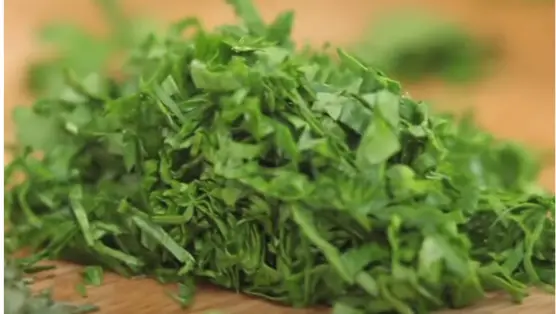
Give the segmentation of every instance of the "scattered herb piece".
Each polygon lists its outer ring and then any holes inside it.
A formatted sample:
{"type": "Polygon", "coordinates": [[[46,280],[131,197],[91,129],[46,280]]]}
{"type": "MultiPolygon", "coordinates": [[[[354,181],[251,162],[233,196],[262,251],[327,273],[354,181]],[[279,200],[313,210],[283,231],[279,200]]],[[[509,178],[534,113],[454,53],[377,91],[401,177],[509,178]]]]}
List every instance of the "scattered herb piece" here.
{"type": "Polygon", "coordinates": [[[98,311],[98,307],[90,305],[77,306],[53,301],[48,291],[35,295],[32,294],[27,282],[23,276],[24,271],[12,260],[5,261],[4,270],[4,313],[9,314],[83,314],[98,311]]]}
{"type": "Polygon", "coordinates": [[[76,288],[76,291],[80,296],[85,298],[88,297],[87,288],[85,284],[83,283],[78,283],[75,288],[76,288]]]}
{"type": "Polygon", "coordinates": [[[147,275],[182,284],[176,297],[184,306],[192,302],[193,279],[204,280],[228,289],[299,307],[325,304],[333,306],[336,313],[424,313],[445,307],[463,307],[481,300],[488,290],[504,290],[519,302],[526,294],[528,284],[551,289],[554,283],[554,220],[554,197],[536,187],[538,165],[524,148],[497,139],[474,126],[472,119],[459,119],[430,112],[427,106],[402,93],[400,85],[355,56],[339,49],[334,59],[329,51],[296,51],[290,38],[293,20],[291,12],[280,15],[270,26],[264,23],[249,0],[229,0],[244,24],[224,26],[207,32],[196,19],[189,18],[172,25],[166,35],[151,34],[131,51],[120,81],[104,75],[72,75],[67,69],[62,92],[37,101],[32,108],[18,108],[16,115],[19,148],[4,173],[7,181],[5,208],[9,229],[5,237],[14,249],[28,247],[37,253],[27,259],[58,258],[101,266],[125,276],[147,275]],[[23,182],[13,180],[19,172],[26,176],[23,182]],[[32,157],[35,152],[43,153],[41,160],[32,157]],[[193,30],[192,35],[182,36],[186,29],[193,30]]]}
{"type": "Polygon", "coordinates": [[[83,279],[85,284],[88,285],[100,286],[102,284],[103,280],[103,269],[99,266],[88,266],[84,268],[83,273],[83,279]]]}
{"type": "Polygon", "coordinates": [[[25,273],[26,274],[32,274],[42,272],[49,270],[51,270],[57,268],[53,265],[36,265],[32,266],[28,266],[23,269],[23,270],[25,273]]]}
{"type": "Polygon", "coordinates": [[[191,278],[187,278],[182,282],[178,283],[178,292],[176,293],[169,292],[169,295],[180,304],[184,308],[192,304],[194,299],[194,295],[196,290],[194,283],[191,278]]]}
{"type": "Polygon", "coordinates": [[[356,45],[353,50],[355,54],[372,65],[399,79],[415,80],[427,75],[438,75],[447,80],[455,82],[469,81],[478,77],[483,74],[490,55],[494,52],[493,47],[469,34],[467,30],[455,22],[449,21],[430,13],[417,10],[406,10],[386,14],[371,24],[368,32],[356,45]]]}

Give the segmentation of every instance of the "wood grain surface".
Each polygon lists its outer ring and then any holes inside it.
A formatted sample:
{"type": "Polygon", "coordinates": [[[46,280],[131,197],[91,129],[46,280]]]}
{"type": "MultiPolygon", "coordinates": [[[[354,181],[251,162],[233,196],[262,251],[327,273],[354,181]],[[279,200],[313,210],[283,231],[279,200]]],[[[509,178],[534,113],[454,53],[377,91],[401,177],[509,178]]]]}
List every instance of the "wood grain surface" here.
{"type": "MultiPolygon", "coordinates": [[[[470,106],[474,108],[480,123],[501,137],[512,138],[525,143],[536,149],[554,150],[554,3],[546,1],[520,0],[341,0],[278,0],[258,1],[264,16],[269,18],[282,10],[293,8],[297,13],[297,22],[294,35],[298,40],[319,43],[330,41],[337,44],[349,43],[364,31],[366,25],[373,17],[387,9],[412,6],[426,7],[466,24],[474,33],[497,40],[504,52],[503,59],[488,77],[473,84],[455,87],[432,81],[420,82],[407,87],[414,97],[429,100],[443,109],[458,110],[470,106]]],[[[54,286],[56,298],[83,303],[93,303],[101,306],[101,313],[202,313],[208,310],[220,310],[224,313],[264,312],[269,314],[288,313],[327,313],[324,309],[296,310],[282,307],[209,287],[201,288],[193,308],[181,310],[165,293],[170,287],[164,287],[151,280],[143,279],[128,280],[114,275],[107,275],[103,286],[88,289],[88,299],[80,298],[74,289],[80,278],[79,266],[58,263],[59,267],[52,272],[39,275],[35,289],[54,286]]],[[[34,42],[34,31],[48,21],[63,19],[76,22],[99,32],[103,31],[98,10],[87,0],[5,0],[5,143],[13,140],[12,125],[9,114],[12,107],[32,102],[23,85],[24,69],[28,61],[41,53],[34,42]]],[[[160,0],[130,0],[124,2],[129,12],[162,20],[172,20],[183,16],[196,15],[202,17],[208,26],[233,21],[233,12],[219,0],[190,1],[160,0]]],[[[530,313],[543,314],[554,313],[554,296],[534,292],[522,305],[512,305],[505,296],[495,295],[475,307],[446,313],[530,313]]],[[[546,187],[554,190],[554,162],[551,157],[540,179],[546,187]]]]}

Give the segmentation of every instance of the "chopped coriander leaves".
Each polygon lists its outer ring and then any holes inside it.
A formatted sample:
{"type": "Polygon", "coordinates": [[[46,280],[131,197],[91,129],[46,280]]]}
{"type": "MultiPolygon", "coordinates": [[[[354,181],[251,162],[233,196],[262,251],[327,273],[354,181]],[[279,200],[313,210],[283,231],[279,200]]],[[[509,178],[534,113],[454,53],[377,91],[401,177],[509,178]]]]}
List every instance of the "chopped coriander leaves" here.
{"type": "MultiPolygon", "coordinates": [[[[10,187],[6,192],[7,242],[15,248],[29,247],[43,252],[37,256],[63,259],[99,266],[126,276],[150,275],[164,282],[179,282],[179,292],[171,296],[185,306],[193,302],[194,280],[207,281],[224,288],[299,307],[332,305],[335,313],[424,313],[445,307],[461,307],[480,301],[488,290],[504,290],[518,302],[526,295],[528,285],[552,288],[554,284],[554,222],[554,197],[535,187],[538,166],[523,148],[497,139],[476,127],[472,122],[430,112],[427,106],[402,93],[400,85],[358,58],[340,49],[335,57],[326,52],[294,50],[290,35],[294,15],[283,13],[272,24],[265,24],[249,0],[229,1],[244,23],[207,31],[193,18],[173,24],[166,35],[154,33],[128,52],[130,57],[117,81],[107,75],[65,75],[61,92],[54,91],[30,108],[19,108],[16,117],[20,148],[5,174],[10,187]],[[195,30],[191,35],[180,36],[186,26],[195,30]],[[22,173],[27,179],[15,182],[15,174],[22,173]],[[31,158],[32,153],[42,153],[42,159],[31,158]]],[[[100,285],[102,270],[96,267],[85,270],[86,282],[100,285]]]]}

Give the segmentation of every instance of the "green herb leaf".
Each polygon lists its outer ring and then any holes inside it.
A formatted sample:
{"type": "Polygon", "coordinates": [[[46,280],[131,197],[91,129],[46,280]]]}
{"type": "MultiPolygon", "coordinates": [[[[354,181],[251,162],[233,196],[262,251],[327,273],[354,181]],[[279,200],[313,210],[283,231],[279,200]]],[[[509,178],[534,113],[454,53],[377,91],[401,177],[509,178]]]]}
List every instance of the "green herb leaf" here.
{"type": "Polygon", "coordinates": [[[97,266],[89,266],[84,268],[83,273],[83,279],[85,284],[90,285],[99,286],[102,284],[103,280],[103,270],[101,267],[97,266]]]}

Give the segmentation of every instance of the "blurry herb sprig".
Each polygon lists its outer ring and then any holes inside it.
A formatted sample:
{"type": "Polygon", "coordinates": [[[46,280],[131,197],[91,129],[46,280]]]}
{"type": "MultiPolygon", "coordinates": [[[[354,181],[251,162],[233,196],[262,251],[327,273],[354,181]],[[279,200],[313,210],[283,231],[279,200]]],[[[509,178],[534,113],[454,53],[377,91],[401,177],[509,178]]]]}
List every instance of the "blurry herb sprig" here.
{"type": "Polygon", "coordinates": [[[524,148],[499,140],[477,128],[471,119],[462,120],[431,113],[426,105],[403,94],[399,84],[341,49],[336,62],[327,51],[295,51],[290,36],[294,14],[285,12],[266,25],[249,0],[228,0],[244,24],[224,26],[213,32],[207,31],[193,17],[173,24],[165,35],[153,33],[131,49],[120,81],[103,74],[101,67],[79,76],[60,63],[53,68],[66,73],[61,88],[49,89],[50,97],[39,99],[32,108],[17,108],[15,116],[20,149],[5,170],[6,181],[14,186],[5,191],[6,222],[11,226],[6,236],[13,249],[31,246],[37,259],[47,257],[100,265],[126,276],[147,274],[165,282],[180,282],[180,294],[173,297],[185,306],[191,303],[195,280],[205,280],[229,289],[296,306],[331,304],[336,313],[423,313],[443,307],[462,307],[480,300],[488,290],[506,290],[517,302],[527,295],[527,284],[550,288],[554,283],[554,225],[547,212],[554,216],[554,198],[535,186],[538,164],[524,148]],[[16,173],[24,173],[25,182],[13,182],[16,173]],[[43,152],[42,160],[31,157],[33,152],[43,152]],[[184,30],[194,30],[193,35],[183,37],[184,30]]]}
{"type": "Polygon", "coordinates": [[[110,27],[108,36],[96,36],[87,30],[68,23],[55,23],[46,25],[39,34],[40,42],[55,49],[55,57],[42,60],[32,63],[29,68],[28,79],[28,85],[32,93],[44,96],[56,96],[63,92],[66,76],[66,70],[70,69],[76,75],[81,78],[92,73],[107,73],[114,57],[121,54],[125,55],[129,50],[158,28],[154,21],[143,19],[127,17],[116,1],[108,0],[94,0],[98,5],[104,14],[105,20],[110,27]]]}
{"type": "Polygon", "coordinates": [[[494,53],[495,46],[473,36],[462,26],[431,13],[419,10],[404,10],[385,14],[371,24],[370,29],[360,41],[354,46],[353,50],[356,55],[386,73],[400,79],[415,80],[427,75],[438,75],[447,81],[456,82],[462,82],[477,78],[485,72],[494,53]]]}

